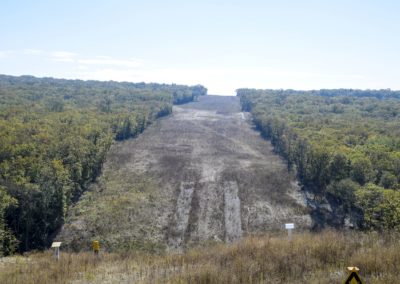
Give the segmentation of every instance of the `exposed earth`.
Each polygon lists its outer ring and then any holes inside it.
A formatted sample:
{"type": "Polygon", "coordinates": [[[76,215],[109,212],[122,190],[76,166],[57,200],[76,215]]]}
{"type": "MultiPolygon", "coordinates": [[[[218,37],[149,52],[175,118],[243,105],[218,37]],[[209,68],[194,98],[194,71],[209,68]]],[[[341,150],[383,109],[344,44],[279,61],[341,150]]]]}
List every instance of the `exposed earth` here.
{"type": "Polygon", "coordinates": [[[253,127],[250,114],[241,112],[239,97],[205,96],[195,102],[174,107],[172,115],[157,121],[137,138],[115,143],[109,153],[101,176],[81,198],[70,212],[66,223],[57,238],[71,248],[78,250],[87,249],[93,239],[99,239],[105,249],[128,248],[158,249],[163,248],[180,250],[186,246],[213,241],[233,241],[246,234],[282,230],[285,222],[293,222],[297,228],[310,228],[311,222],[304,198],[293,175],[289,173],[283,160],[273,152],[272,144],[261,137],[253,127]]]}

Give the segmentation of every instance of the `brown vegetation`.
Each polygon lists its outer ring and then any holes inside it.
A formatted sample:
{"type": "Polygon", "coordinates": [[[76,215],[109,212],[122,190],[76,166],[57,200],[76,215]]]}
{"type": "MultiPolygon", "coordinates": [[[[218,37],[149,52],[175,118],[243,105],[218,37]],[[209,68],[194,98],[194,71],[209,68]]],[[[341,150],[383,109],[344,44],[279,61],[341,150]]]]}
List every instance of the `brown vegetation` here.
{"type": "Polygon", "coordinates": [[[217,244],[190,249],[185,254],[169,254],[161,255],[129,252],[118,254],[102,253],[97,260],[91,253],[61,253],[61,259],[57,262],[50,252],[30,254],[22,257],[3,258],[0,263],[0,283],[342,283],[347,275],[345,270],[347,266],[359,266],[360,274],[367,283],[398,283],[398,275],[400,259],[400,242],[398,234],[390,233],[386,234],[326,231],[318,234],[304,233],[295,234],[291,244],[283,233],[279,234],[247,237],[240,241],[229,245],[217,244]]]}

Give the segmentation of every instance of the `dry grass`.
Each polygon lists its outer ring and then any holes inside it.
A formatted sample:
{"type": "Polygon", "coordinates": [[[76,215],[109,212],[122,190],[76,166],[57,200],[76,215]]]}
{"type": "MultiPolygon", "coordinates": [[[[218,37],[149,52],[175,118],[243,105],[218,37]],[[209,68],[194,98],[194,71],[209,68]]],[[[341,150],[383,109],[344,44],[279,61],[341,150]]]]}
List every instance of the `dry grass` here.
{"type": "Polygon", "coordinates": [[[398,276],[400,269],[400,242],[399,235],[395,233],[379,234],[375,233],[339,232],[327,231],[319,234],[304,233],[295,235],[294,239],[290,244],[284,235],[268,235],[253,237],[248,237],[237,243],[228,245],[217,244],[191,249],[184,254],[173,254],[159,255],[138,253],[114,254],[105,253],[97,260],[91,253],[62,253],[61,258],[57,263],[49,252],[31,254],[24,257],[3,258],[0,263],[0,283],[167,283],[342,283],[346,275],[345,266],[359,266],[362,277],[369,283],[399,283],[398,276]]]}

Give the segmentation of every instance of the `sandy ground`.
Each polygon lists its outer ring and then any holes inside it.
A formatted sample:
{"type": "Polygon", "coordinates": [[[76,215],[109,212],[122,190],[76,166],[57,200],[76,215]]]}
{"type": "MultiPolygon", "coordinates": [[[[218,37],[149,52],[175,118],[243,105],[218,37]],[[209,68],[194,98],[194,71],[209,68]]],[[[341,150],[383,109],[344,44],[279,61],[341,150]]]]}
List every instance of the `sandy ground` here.
{"type": "Polygon", "coordinates": [[[174,107],[172,115],[158,121],[151,126],[138,138],[114,144],[105,163],[103,173],[99,179],[70,212],[66,224],[58,238],[78,248],[86,240],[100,238],[106,245],[113,246],[122,241],[139,243],[148,242],[165,245],[169,249],[181,249],[188,245],[211,241],[233,241],[246,234],[283,229],[285,222],[294,222],[297,228],[307,228],[311,226],[311,220],[305,207],[305,202],[295,180],[289,173],[282,159],[274,153],[271,144],[260,137],[259,133],[253,129],[250,114],[241,112],[238,97],[205,96],[196,102],[174,107]],[[113,221],[105,222],[108,218],[113,221]]]}

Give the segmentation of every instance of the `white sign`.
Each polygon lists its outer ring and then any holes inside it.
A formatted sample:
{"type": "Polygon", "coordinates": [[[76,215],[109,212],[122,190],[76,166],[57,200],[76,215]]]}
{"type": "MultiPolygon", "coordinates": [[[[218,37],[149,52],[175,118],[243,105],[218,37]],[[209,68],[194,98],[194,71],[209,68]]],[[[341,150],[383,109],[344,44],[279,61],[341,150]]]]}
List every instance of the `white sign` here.
{"type": "Polygon", "coordinates": [[[285,225],[285,229],[294,229],[294,223],[286,223],[285,225]]]}
{"type": "Polygon", "coordinates": [[[60,247],[62,242],[53,242],[51,246],[52,248],[56,248],[60,247]]]}

